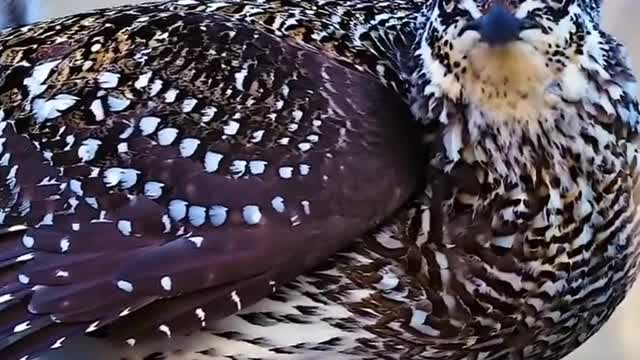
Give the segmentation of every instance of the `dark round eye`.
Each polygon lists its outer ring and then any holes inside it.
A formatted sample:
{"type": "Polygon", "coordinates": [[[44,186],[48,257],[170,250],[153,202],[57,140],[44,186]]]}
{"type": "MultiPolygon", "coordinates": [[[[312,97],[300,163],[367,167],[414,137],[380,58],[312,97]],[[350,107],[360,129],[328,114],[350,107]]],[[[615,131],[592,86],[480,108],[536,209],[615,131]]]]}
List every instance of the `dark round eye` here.
{"type": "Polygon", "coordinates": [[[548,0],[551,6],[558,8],[563,7],[571,2],[570,0],[548,0]]]}
{"type": "Polygon", "coordinates": [[[459,1],[460,0],[440,0],[439,4],[440,6],[439,7],[440,11],[448,12],[452,12],[455,8],[459,1]]]}

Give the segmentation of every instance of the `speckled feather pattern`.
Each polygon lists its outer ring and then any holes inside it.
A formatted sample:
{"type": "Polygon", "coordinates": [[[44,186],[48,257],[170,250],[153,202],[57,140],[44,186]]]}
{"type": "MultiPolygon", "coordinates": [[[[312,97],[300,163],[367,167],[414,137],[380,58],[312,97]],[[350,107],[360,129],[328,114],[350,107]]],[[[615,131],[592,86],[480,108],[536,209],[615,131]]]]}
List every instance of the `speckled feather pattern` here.
{"type": "Polygon", "coordinates": [[[8,239],[4,266],[28,260],[26,266],[6,268],[8,284],[0,290],[6,312],[15,314],[2,327],[14,334],[3,339],[3,358],[41,352],[40,346],[56,348],[72,334],[104,330],[130,340],[146,330],[169,335],[182,323],[199,326],[250,305],[307,268],[314,266],[378,223],[405,202],[417,183],[419,148],[408,110],[396,93],[362,70],[295,41],[286,41],[224,13],[254,10],[191,1],[100,12],[5,32],[2,39],[2,176],[1,223],[28,227],[19,240],[8,239]],[[141,327],[127,325],[123,333],[117,320],[125,318],[141,327]]]}
{"type": "Polygon", "coordinates": [[[185,1],[97,11],[7,31],[0,34],[0,130],[1,205],[3,286],[0,292],[0,352],[6,359],[62,347],[82,333],[111,337],[117,357],[131,359],[434,359],[487,360],[559,359],[597,332],[633,284],[638,269],[638,151],[635,141],[640,119],[634,81],[622,46],[599,28],[599,4],[594,0],[449,0],[418,2],[352,1],[185,1]],[[483,47],[474,31],[461,31],[465,24],[480,16],[498,2],[534,25],[519,42],[499,53],[483,47]],[[406,202],[424,178],[424,187],[406,202]]]}

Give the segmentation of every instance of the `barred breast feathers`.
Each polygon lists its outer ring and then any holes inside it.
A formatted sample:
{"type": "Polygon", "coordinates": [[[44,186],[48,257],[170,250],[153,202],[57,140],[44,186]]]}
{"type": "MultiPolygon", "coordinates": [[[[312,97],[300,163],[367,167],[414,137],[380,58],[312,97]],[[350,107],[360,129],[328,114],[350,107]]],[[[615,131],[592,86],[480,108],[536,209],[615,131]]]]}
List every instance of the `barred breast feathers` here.
{"type": "MultiPolygon", "coordinates": [[[[86,333],[105,332],[128,344],[149,333],[172,337],[181,328],[203,326],[255,303],[306,269],[314,267],[381,222],[407,200],[421,178],[419,132],[394,84],[401,84],[394,74],[391,60],[378,58],[373,51],[378,45],[349,38],[354,22],[345,29],[327,27],[345,7],[327,13],[316,3],[279,3],[183,1],[101,10],[8,30],[0,34],[0,179],[0,222],[3,226],[1,306],[6,318],[0,324],[2,358],[19,358],[62,347],[68,338],[86,333]]],[[[352,8],[347,16],[381,28],[395,16],[384,16],[384,7],[352,8]]],[[[387,4],[388,9],[402,9],[403,5],[387,4]]]]}

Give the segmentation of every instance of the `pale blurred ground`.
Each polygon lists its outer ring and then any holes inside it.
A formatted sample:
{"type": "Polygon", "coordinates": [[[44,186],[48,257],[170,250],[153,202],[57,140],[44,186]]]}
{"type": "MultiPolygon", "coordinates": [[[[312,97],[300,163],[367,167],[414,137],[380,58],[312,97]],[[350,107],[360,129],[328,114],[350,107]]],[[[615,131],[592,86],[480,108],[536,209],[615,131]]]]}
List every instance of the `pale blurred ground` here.
{"type": "MultiPolygon", "coordinates": [[[[583,346],[565,360],[640,360],[640,286],[637,286],[635,292],[627,299],[601,331],[583,346]]],[[[605,21],[606,27],[628,46],[631,51],[632,57],[636,59],[636,68],[640,76],[640,0],[605,0],[605,21]]],[[[59,16],[87,9],[137,2],[130,0],[32,0],[41,2],[42,6],[40,13],[43,17],[59,16]]]]}

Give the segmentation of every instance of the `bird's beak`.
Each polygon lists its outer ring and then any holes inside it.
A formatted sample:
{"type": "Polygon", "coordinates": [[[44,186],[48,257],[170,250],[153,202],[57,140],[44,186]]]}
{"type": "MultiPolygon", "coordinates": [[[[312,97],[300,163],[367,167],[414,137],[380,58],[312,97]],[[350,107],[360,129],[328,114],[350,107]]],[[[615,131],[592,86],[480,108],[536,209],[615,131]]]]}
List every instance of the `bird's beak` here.
{"type": "Polygon", "coordinates": [[[525,30],[536,27],[531,21],[520,19],[503,5],[497,3],[483,16],[468,23],[462,30],[463,33],[467,31],[477,31],[481,36],[481,41],[486,42],[489,46],[496,47],[505,46],[512,42],[520,40],[520,33],[525,30]]]}

